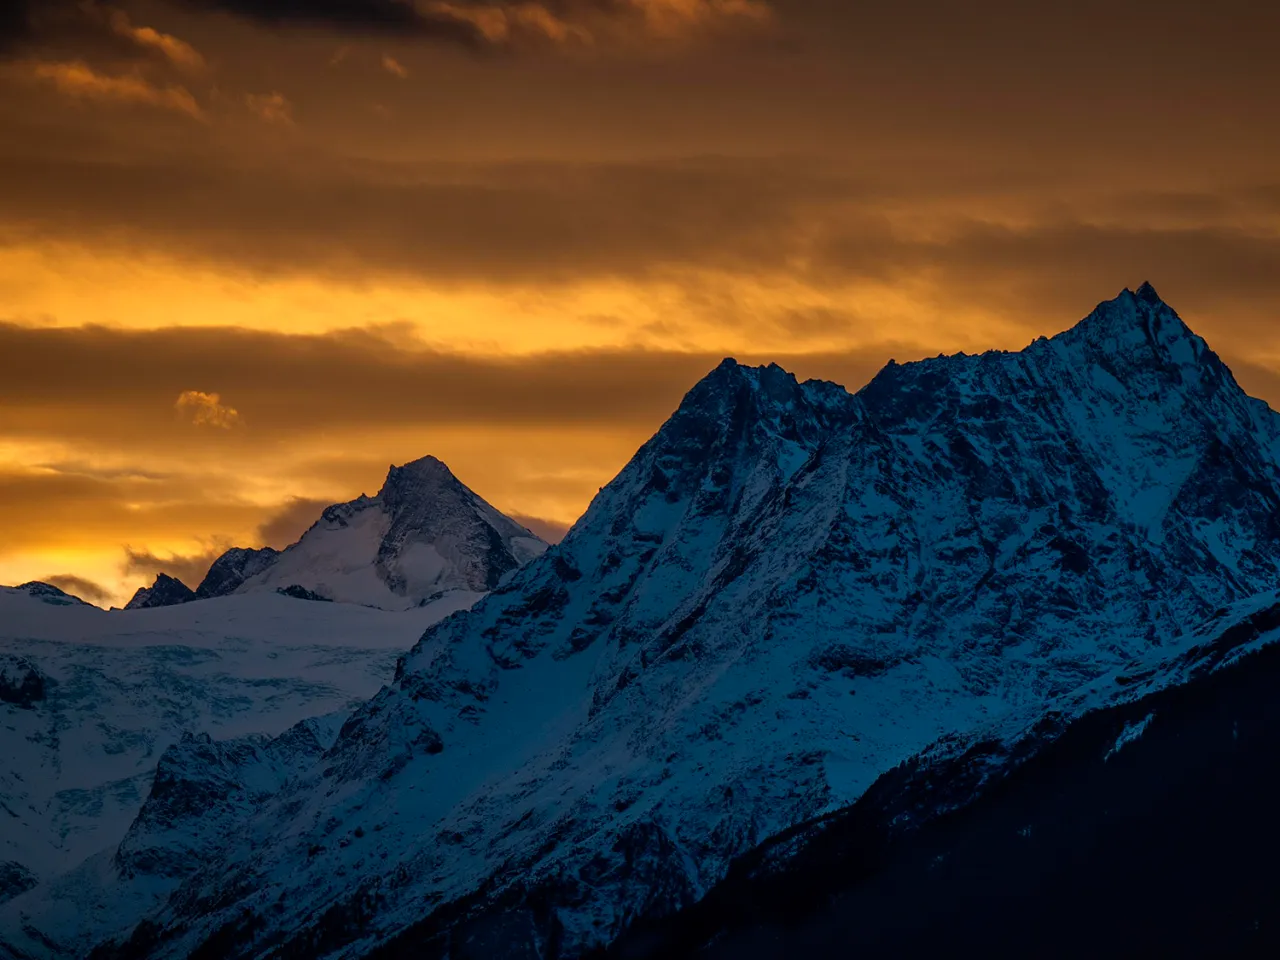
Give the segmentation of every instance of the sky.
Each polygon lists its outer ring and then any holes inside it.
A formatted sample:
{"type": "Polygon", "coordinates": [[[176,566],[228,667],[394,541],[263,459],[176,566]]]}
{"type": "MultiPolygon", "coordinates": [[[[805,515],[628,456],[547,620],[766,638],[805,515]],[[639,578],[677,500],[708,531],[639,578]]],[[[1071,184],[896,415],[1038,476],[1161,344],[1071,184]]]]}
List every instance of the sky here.
{"type": "Polygon", "coordinates": [[[674,409],[683,393],[725,355],[860,387],[886,360],[1019,347],[1070,326],[1100,301],[1148,279],[1254,392],[1280,408],[1280,61],[1280,8],[1253,0],[1036,3],[990,0],[376,0],[9,0],[0,22],[0,584],[44,578],[97,603],[120,603],[162,569],[194,584],[225,546],[291,543],[326,504],[376,492],[389,466],[432,453],[490,502],[554,539],[674,409]]]}

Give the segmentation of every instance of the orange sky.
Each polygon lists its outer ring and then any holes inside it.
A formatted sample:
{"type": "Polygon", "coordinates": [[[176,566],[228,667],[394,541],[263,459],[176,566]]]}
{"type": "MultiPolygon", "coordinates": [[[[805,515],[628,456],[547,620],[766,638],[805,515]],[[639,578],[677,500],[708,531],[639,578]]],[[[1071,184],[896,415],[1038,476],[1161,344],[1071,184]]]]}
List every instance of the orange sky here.
{"type": "Polygon", "coordinates": [[[0,502],[0,582],[78,576],[78,590],[118,603],[161,566],[190,578],[225,544],[288,543],[324,503],[376,490],[388,465],[432,453],[502,510],[567,525],[701,376],[726,354],[860,386],[886,359],[1019,346],[1072,324],[1098,301],[1149,278],[1258,394],[1280,403],[1280,70],[1270,48],[1280,16],[1256,3],[1085,2],[1063,5],[915,0],[871,9],[834,0],[551,0],[545,3],[348,0],[309,6],[279,0],[26,0],[0,16],[0,502]],[[333,20],[296,18],[323,5],[333,20]]]}

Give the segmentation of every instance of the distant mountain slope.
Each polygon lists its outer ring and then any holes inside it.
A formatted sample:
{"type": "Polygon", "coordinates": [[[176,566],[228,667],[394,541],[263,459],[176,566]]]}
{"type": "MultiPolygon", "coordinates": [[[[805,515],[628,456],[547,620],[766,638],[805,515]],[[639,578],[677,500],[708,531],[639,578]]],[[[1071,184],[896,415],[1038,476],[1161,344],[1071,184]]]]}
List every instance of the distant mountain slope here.
{"type": "MultiPolygon", "coordinates": [[[[473,609],[431,628],[398,666],[395,682],[354,712],[322,756],[271,754],[289,776],[259,774],[263,751],[226,746],[245,766],[229,780],[278,784],[244,810],[228,810],[205,839],[198,817],[141,815],[122,850],[181,842],[200,851],[179,873],[138,870],[117,856],[52,899],[38,889],[22,897],[30,928],[71,954],[104,939],[99,956],[364,956],[378,949],[409,955],[571,957],[609,943],[640,918],[658,917],[695,902],[722,879],[733,859],[789,827],[855,802],[884,772],[943,738],[1025,727],[1056,703],[1131,665],[1161,662],[1203,639],[1199,631],[1226,610],[1280,583],[1280,417],[1242,392],[1224,366],[1148,285],[1103,304],[1072,330],[1019,351],[890,366],[861,392],[727,361],[700,382],[558,545],[514,574],[473,609]],[[74,921],[83,902],[115,902],[109,921],[74,921]]],[[[173,769],[192,769],[177,745],[173,769]]]]}
{"type": "Polygon", "coordinates": [[[104,848],[115,848],[144,804],[158,759],[186,732],[232,736],[279,733],[307,717],[349,709],[391,678],[396,658],[426,626],[474,601],[476,594],[458,593],[436,605],[399,614],[351,606],[309,604],[274,595],[233,597],[159,609],[108,612],[86,604],[49,603],[47,595],[24,588],[0,588],[0,817],[0,874],[6,861],[35,879],[47,879],[104,848]]]}
{"type": "Polygon", "coordinates": [[[394,610],[409,609],[454,591],[483,593],[498,585],[502,578],[547,548],[542,539],[495,509],[454,477],[445,464],[430,456],[390,470],[379,495],[328,507],[299,541],[284,550],[233,548],[217,559],[198,588],[185,594],[172,586],[178,582],[161,574],[154,586],[138,591],[128,607],[164,605],[240,593],[288,591],[295,596],[309,596],[394,610]]]}

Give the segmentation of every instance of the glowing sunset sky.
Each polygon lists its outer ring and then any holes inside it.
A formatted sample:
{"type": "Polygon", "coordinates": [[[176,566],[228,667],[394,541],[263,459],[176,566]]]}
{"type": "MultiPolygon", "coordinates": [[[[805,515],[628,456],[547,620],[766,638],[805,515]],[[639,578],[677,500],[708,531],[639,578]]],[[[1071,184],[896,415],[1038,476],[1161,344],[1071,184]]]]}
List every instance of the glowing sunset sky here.
{"type": "Polygon", "coordinates": [[[569,524],[701,375],[728,354],[859,387],[886,359],[1020,346],[1075,322],[1098,301],[1149,278],[1257,396],[1280,400],[1280,16],[1259,2],[861,3],[846,0],[122,0],[24,0],[0,13],[0,584],[54,578],[94,600],[119,603],[161,567],[196,582],[210,555],[228,544],[289,543],[324,504],[376,491],[389,465],[432,453],[503,511],[569,524]]]}

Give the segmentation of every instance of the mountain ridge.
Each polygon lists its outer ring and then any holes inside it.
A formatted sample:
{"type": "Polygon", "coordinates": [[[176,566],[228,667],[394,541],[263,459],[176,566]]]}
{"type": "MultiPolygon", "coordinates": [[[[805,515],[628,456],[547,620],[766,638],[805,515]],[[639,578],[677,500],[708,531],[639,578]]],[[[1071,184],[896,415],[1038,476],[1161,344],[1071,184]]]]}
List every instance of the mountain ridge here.
{"type": "Polygon", "coordinates": [[[507,574],[546,548],[543,540],[501,513],[460,482],[441,460],[427,456],[400,466],[392,465],[378,494],[328,506],[297,541],[284,549],[232,547],[217,558],[195,591],[162,573],[150,588],[140,588],[125,609],[164,605],[269,589],[297,597],[346,601],[395,610],[423,604],[455,589],[479,594],[491,589],[507,574]]]}
{"type": "MultiPolygon", "coordinates": [[[[597,497],[561,543],[513,574],[470,611],[436,623],[399,662],[393,683],[353,713],[323,756],[239,825],[255,842],[232,841],[175,882],[188,895],[146,908],[145,939],[118,928],[84,933],[114,943],[103,956],[177,956],[219,942],[247,954],[270,942],[280,956],[362,955],[400,933],[409,949],[442,949],[466,939],[534,957],[575,956],[610,942],[640,918],[670,913],[699,899],[743,852],[795,824],[854,801],[887,770],[946,738],[1033,722],[1049,704],[1133,663],[1176,656],[1218,612],[1273,588],[1280,571],[1278,417],[1213,366],[1217,358],[1146,285],[1099,305],[1080,325],[1021,350],[890,365],[856,395],[825,381],[799,381],[775,365],[750,369],[728,359],[692,388],[672,416],[597,497]],[[218,910],[194,912],[192,892],[218,910]]],[[[199,830],[183,820],[165,830],[199,830]]]]}

